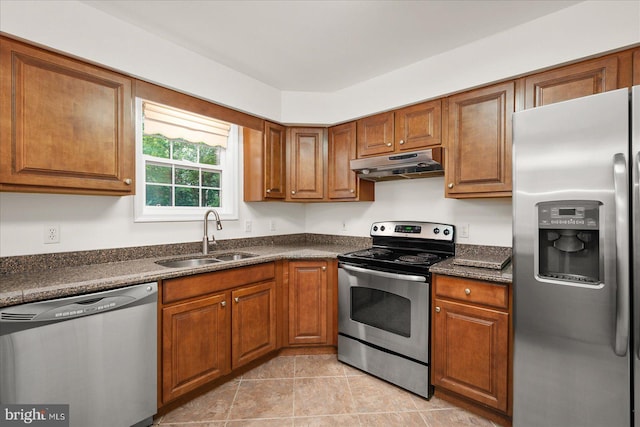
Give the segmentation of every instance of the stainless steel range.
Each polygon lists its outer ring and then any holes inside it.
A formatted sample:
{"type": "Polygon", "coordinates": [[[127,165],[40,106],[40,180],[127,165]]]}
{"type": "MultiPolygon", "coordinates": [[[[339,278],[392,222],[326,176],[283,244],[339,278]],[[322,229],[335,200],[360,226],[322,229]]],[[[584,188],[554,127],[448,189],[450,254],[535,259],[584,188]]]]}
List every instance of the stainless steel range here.
{"type": "Polygon", "coordinates": [[[339,323],[338,328],[338,359],[344,362],[427,398],[433,393],[429,381],[430,350],[429,346],[430,324],[430,266],[455,254],[455,229],[453,225],[425,222],[406,221],[402,222],[388,221],[372,223],[370,234],[373,238],[373,246],[365,250],[339,255],[338,284],[339,323]]]}

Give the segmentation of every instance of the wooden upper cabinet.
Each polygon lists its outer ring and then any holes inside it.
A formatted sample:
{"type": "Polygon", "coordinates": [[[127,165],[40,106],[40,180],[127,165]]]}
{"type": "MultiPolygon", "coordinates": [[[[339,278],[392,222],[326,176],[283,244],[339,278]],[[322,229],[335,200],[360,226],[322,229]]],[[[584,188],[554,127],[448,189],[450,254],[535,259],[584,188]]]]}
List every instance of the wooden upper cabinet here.
{"type": "Polygon", "coordinates": [[[394,141],[394,112],[388,112],[366,117],[357,121],[357,157],[363,157],[391,153],[395,150],[394,141]]]}
{"type": "Polygon", "coordinates": [[[511,157],[512,147],[512,122],[511,117],[515,107],[515,82],[507,82],[463,93],[448,98],[448,117],[447,166],[445,170],[446,197],[457,198],[482,197],[503,197],[511,195],[512,183],[511,157]]]}
{"type": "Polygon", "coordinates": [[[441,99],[415,105],[395,111],[395,147],[397,151],[412,151],[441,145],[441,99]]]}
{"type": "Polygon", "coordinates": [[[285,163],[286,159],[286,127],[265,121],[264,142],[264,199],[283,199],[286,197],[285,188],[286,183],[285,179],[286,173],[285,163]]]}
{"type": "Polygon", "coordinates": [[[640,85],[640,48],[633,51],[633,56],[632,67],[633,73],[632,84],[635,85],[640,85]]]}
{"type": "Polygon", "coordinates": [[[323,199],[324,195],[324,168],[326,153],[326,128],[289,128],[287,136],[288,192],[288,197],[293,200],[323,199]]]}
{"type": "Polygon", "coordinates": [[[61,55],[5,38],[0,37],[0,111],[0,191],[15,191],[116,195],[134,194],[134,171],[135,147],[133,131],[133,118],[132,80],[126,76],[61,55]]]}
{"type": "Polygon", "coordinates": [[[620,87],[619,77],[619,63],[622,57],[618,55],[612,55],[601,58],[586,61],[536,74],[525,78],[525,108],[532,108],[613,90],[620,87]]]}
{"type": "Polygon", "coordinates": [[[356,173],[351,170],[350,161],[356,158],[356,122],[352,122],[332,127],[328,129],[328,158],[327,162],[328,184],[328,199],[333,200],[349,200],[370,201],[374,201],[374,182],[369,181],[365,181],[358,179],[356,173]]]}

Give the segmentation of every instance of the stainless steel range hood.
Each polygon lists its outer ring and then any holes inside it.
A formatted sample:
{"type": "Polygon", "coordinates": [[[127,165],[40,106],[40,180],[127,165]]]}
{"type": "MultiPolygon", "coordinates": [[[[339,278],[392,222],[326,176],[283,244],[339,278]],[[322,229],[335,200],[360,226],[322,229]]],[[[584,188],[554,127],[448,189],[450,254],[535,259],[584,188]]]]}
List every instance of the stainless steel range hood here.
{"type": "Polygon", "coordinates": [[[441,159],[441,148],[436,148],[404,153],[400,153],[387,156],[379,156],[350,160],[350,168],[357,173],[360,179],[372,181],[382,181],[403,179],[424,178],[444,175],[442,164],[433,158],[441,159]]]}

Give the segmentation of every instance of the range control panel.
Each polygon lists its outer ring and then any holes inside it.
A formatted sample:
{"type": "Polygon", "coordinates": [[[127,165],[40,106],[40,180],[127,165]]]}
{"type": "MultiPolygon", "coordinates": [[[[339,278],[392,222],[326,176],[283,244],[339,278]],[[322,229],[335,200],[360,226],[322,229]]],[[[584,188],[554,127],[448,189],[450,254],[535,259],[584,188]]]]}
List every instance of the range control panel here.
{"type": "Polygon", "coordinates": [[[542,229],[568,229],[599,230],[599,210],[600,202],[594,201],[554,201],[552,202],[543,202],[537,204],[538,212],[538,226],[542,229]]]}
{"type": "Polygon", "coordinates": [[[373,237],[383,236],[388,237],[398,237],[454,241],[454,225],[437,223],[408,221],[404,222],[390,221],[385,222],[377,222],[372,224],[370,235],[373,237]]]}

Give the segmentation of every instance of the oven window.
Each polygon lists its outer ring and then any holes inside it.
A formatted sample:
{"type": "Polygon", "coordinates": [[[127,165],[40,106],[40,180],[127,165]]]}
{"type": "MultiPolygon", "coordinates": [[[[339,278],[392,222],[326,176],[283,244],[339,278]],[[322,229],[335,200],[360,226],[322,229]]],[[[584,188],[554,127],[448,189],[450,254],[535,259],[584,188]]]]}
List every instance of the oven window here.
{"type": "Polygon", "coordinates": [[[411,303],[409,299],[384,291],[363,287],[351,287],[351,320],[372,326],[399,335],[406,337],[411,337],[411,303]]]}

